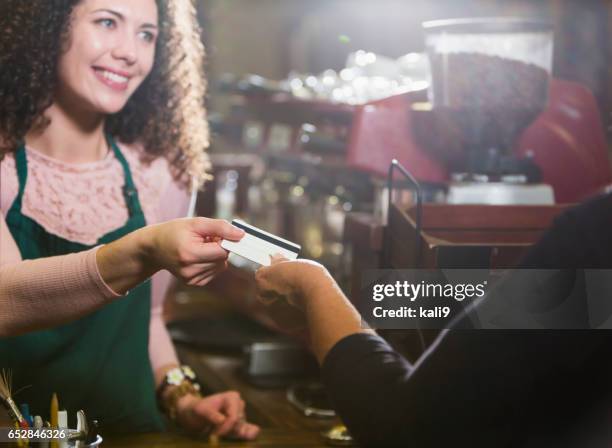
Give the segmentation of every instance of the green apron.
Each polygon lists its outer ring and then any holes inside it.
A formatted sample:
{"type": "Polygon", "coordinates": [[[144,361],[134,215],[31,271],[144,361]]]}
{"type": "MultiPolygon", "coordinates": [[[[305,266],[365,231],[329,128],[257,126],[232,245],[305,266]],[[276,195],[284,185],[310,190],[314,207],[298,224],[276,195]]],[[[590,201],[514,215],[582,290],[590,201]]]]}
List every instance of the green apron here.
{"type": "MultiPolygon", "coordinates": [[[[84,409],[88,417],[100,420],[101,432],[143,432],[164,430],[164,422],[156,406],[154,378],[148,354],[151,295],[151,282],[147,281],[134,289],[126,296],[79,320],[53,329],[0,340],[0,368],[11,369],[13,373],[13,391],[28,387],[14,395],[16,403],[29,403],[31,414],[48,418],[52,393],[58,393],[60,409],[67,409],[69,416],[69,424],[75,427],[75,414],[80,409],[84,409]]],[[[102,237],[95,246],[88,246],[63,239],[47,232],[38,224],[21,213],[22,200],[27,178],[27,160],[25,148],[20,146],[15,155],[19,186],[19,192],[6,217],[7,224],[20,250],[23,259],[34,259],[78,252],[111,242],[146,225],[145,219],[127,162],[115,143],[109,138],[114,153],[123,168],[125,179],[123,193],[130,217],[124,226],[102,237]]]]}

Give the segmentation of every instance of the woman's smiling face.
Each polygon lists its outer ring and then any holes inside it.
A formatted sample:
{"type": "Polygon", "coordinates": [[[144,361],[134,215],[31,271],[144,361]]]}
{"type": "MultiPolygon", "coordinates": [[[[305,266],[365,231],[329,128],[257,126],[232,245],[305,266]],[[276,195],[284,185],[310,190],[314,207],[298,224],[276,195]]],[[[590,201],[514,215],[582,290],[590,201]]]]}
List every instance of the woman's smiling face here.
{"type": "Polygon", "coordinates": [[[113,114],[119,112],[125,105],[130,97],[150,73],[154,63],[156,42],[158,31],[158,12],[155,0],[83,0],[75,8],[71,16],[69,46],[59,59],[59,83],[56,99],[60,102],[76,105],[89,111],[104,114],[113,114]]]}

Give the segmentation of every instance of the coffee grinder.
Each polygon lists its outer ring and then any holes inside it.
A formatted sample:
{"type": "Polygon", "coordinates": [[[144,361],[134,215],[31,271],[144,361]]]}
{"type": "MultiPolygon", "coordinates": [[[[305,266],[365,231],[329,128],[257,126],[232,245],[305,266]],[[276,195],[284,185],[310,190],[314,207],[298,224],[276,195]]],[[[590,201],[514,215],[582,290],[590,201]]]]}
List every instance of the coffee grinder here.
{"type": "Polygon", "coordinates": [[[427,102],[412,105],[414,132],[419,142],[431,154],[448,167],[451,177],[447,199],[449,203],[512,204],[554,204],[553,188],[542,183],[540,170],[530,157],[518,157],[514,150],[516,140],[546,107],[551,76],[553,51],[553,33],[550,24],[535,20],[514,18],[486,18],[482,19],[456,19],[424,22],[426,49],[431,63],[431,79],[427,102]]]}

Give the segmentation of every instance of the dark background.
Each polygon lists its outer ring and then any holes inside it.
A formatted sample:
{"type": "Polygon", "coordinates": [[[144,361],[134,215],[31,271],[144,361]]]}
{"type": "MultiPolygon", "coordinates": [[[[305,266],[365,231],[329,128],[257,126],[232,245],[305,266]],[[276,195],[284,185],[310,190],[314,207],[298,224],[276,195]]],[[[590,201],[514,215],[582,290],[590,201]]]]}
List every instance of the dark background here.
{"type": "Polygon", "coordinates": [[[397,57],[412,51],[422,51],[424,46],[421,25],[421,21],[444,18],[496,16],[518,16],[547,19],[555,25],[554,76],[583,83],[596,95],[607,128],[612,124],[612,74],[610,67],[612,28],[612,2],[604,0],[303,0],[197,0],[198,7],[208,52],[207,72],[211,81],[210,106],[212,110],[223,107],[223,100],[218,97],[215,88],[215,80],[223,73],[229,72],[237,74],[253,73],[274,79],[282,79],[292,70],[303,72],[318,73],[328,68],[337,69],[343,67],[348,53],[361,49],[375,52],[391,57],[397,57]],[[350,42],[338,36],[348,36],[350,42]]]}

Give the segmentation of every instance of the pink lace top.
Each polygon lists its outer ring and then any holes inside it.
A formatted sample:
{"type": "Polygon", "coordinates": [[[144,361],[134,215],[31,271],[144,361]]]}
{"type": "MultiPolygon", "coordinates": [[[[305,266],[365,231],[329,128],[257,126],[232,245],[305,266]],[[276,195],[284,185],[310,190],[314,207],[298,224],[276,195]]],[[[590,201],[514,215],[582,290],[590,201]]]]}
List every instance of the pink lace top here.
{"type": "MultiPolygon", "coordinates": [[[[63,318],[52,323],[61,324],[65,320],[77,318],[120,297],[105,284],[98,271],[95,255],[97,248],[79,253],[24,262],[4,220],[18,192],[18,182],[14,157],[8,154],[0,164],[0,304],[0,333],[10,334],[12,329],[21,332],[25,329],[39,327],[43,319],[48,323],[50,315],[58,314],[55,307],[61,304],[63,318]]],[[[49,232],[68,240],[93,246],[100,237],[124,225],[128,216],[122,193],[124,181],[122,167],[111,151],[103,160],[85,164],[70,164],[58,161],[28,147],[26,151],[28,162],[28,176],[23,198],[22,213],[37,222],[49,232]]],[[[129,164],[147,222],[151,224],[186,216],[190,195],[172,180],[166,160],[161,157],[148,165],[141,163],[137,146],[119,145],[129,164]]],[[[154,371],[163,366],[177,363],[176,355],[163,321],[163,302],[172,277],[165,271],[155,275],[152,280],[153,287],[149,353],[154,371]]]]}

